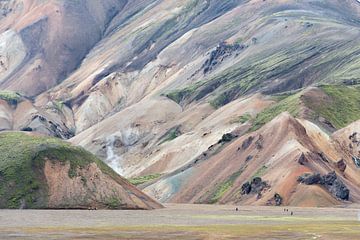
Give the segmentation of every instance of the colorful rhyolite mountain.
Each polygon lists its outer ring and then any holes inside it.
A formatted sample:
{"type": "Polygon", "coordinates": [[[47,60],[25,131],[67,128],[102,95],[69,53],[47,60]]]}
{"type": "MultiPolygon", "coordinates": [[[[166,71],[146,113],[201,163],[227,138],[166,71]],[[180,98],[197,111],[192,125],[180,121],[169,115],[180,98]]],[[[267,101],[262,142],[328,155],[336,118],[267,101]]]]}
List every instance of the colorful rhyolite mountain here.
{"type": "MultiPolygon", "coordinates": [[[[356,0],[287,0],[175,0],[82,0],[74,1],[52,0],[0,0],[0,130],[28,131],[64,139],[83,147],[99,157],[117,172],[127,178],[151,196],[163,202],[198,203],[234,203],[260,205],[329,206],[360,201],[360,3],[356,0]]],[[[47,171],[63,166],[46,160],[47,171]]],[[[54,175],[49,181],[55,184],[62,179],[54,175]]]]}

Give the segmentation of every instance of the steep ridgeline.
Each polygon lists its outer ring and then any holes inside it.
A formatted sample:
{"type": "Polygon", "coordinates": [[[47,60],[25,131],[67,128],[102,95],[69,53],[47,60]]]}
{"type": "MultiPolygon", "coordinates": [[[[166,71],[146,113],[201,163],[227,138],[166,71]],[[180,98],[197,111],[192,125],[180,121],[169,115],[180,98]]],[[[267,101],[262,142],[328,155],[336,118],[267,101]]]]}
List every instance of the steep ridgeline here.
{"type": "Polygon", "coordinates": [[[303,119],[295,119],[287,113],[283,113],[256,131],[240,136],[233,134],[234,138],[218,142],[185,166],[165,174],[158,178],[145,183],[141,185],[148,194],[157,197],[160,201],[171,202],[210,203],[224,203],[262,205],[323,206],[339,205],[352,202],[358,203],[360,199],[359,178],[360,167],[359,162],[359,153],[350,151],[359,145],[350,137],[358,135],[359,128],[355,131],[351,126],[334,134],[331,138],[313,123],[303,119]]]}

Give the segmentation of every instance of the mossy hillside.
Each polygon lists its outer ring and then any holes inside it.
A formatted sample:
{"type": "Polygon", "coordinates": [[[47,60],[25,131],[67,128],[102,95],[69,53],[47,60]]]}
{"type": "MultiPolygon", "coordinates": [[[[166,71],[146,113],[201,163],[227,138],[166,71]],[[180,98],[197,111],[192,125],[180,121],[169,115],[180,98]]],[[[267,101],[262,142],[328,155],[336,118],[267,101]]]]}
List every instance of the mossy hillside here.
{"type": "Polygon", "coordinates": [[[227,180],[221,183],[217,186],[215,190],[210,197],[210,200],[207,202],[210,204],[214,204],[218,202],[223,196],[226,192],[227,192],[232,188],[234,183],[238,177],[242,174],[243,170],[243,168],[242,168],[238,171],[237,171],[230,176],[227,180]]]}
{"type": "Polygon", "coordinates": [[[12,91],[11,91],[4,90],[0,91],[0,99],[7,101],[9,105],[16,105],[20,102],[22,98],[20,94],[12,91]]]}
{"type": "Polygon", "coordinates": [[[70,177],[75,177],[77,173],[76,169],[87,166],[90,163],[94,162],[100,167],[102,171],[114,177],[118,176],[109,167],[90,153],[81,148],[73,146],[61,140],[53,138],[36,136],[32,136],[22,133],[16,132],[0,133],[0,177],[1,181],[0,188],[0,208],[18,208],[22,207],[31,208],[42,208],[46,207],[47,199],[47,186],[44,178],[43,171],[45,159],[70,163],[70,168],[68,173],[70,177]]]}
{"type": "Polygon", "coordinates": [[[179,97],[175,100],[181,99],[184,102],[190,102],[205,99],[215,108],[221,107],[243,95],[257,91],[261,91],[267,94],[281,93],[302,88],[310,85],[323,83],[336,84],[349,81],[359,80],[360,66],[360,61],[357,56],[360,51],[360,47],[352,42],[345,43],[335,41],[332,39],[321,41],[312,39],[312,34],[299,41],[292,42],[290,46],[284,46],[280,49],[275,48],[270,51],[268,50],[259,54],[250,56],[234,63],[232,66],[214,75],[205,76],[200,85],[188,87],[172,92],[179,97]]]}
{"type": "Polygon", "coordinates": [[[191,97],[196,90],[197,89],[204,83],[200,82],[197,82],[182,89],[178,89],[170,92],[166,94],[166,98],[167,97],[175,102],[179,104],[183,102],[185,100],[191,97]]]}
{"type": "Polygon", "coordinates": [[[283,112],[289,112],[292,116],[297,117],[299,116],[301,109],[301,105],[311,110],[312,114],[309,120],[316,122],[318,121],[319,117],[322,117],[331,123],[335,128],[340,129],[347,126],[351,123],[360,119],[360,85],[353,86],[337,85],[323,85],[318,87],[328,96],[325,98],[316,100],[311,97],[308,97],[303,91],[296,93],[288,93],[275,96],[272,98],[278,102],[269,107],[258,114],[253,121],[251,131],[255,131],[270,121],[283,112]]]}
{"type": "Polygon", "coordinates": [[[245,114],[235,117],[232,120],[231,118],[230,124],[240,123],[243,124],[250,121],[251,119],[252,121],[252,117],[249,113],[245,113],[245,114]]]}
{"type": "Polygon", "coordinates": [[[322,117],[328,120],[335,128],[339,129],[345,127],[351,123],[360,119],[360,86],[327,85],[325,85],[318,87],[330,98],[320,102],[312,101],[306,98],[304,100],[306,106],[313,110],[315,119],[322,117]]]}
{"type": "Polygon", "coordinates": [[[286,95],[283,99],[281,96],[274,97],[274,99],[280,99],[280,101],[279,101],[258,114],[257,115],[254,120],[251,128],[250,131],[254,131],[258,129],[270,121],[283,112],[289,112],[292,116],[297,117],[300,112],[300,107],[301,99],[300,101],[301,92],[299,93],[287,96],[286,95]]]}
{"type": "MultiPolygon", "coordinates": [[[[293,49],[286,49],[280,50],[275,53],[269,53],[266,55],[256,55],[237,63],[214,76],[209,77],[205,79],[199,84],[189,86],[179,90],[173,91],[168,97],[178,102],[178,100],[197,101],[211,95],[209,102],[215,109],[225,105],[240,96],[247,93],[252,90],[260,89],[268,85],[271,79],[275,79],[280,78],[288,74],[293,73],[294,69],[299,67],[304,60],[314,57],[316,54],[314,47],[305,44],[301,45],[299,44],[294,47],[299,49],[295,53],[293,49]]],[[[295,86],[285,86],[284,89],[279,89],[279,91],[291,90],[295,86]]]]}

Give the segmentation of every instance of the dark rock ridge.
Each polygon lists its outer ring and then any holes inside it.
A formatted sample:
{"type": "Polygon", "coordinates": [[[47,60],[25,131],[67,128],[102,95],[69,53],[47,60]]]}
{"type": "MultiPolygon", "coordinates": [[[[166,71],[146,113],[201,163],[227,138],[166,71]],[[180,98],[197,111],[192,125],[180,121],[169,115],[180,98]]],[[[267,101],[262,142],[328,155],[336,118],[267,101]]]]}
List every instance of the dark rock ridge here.
{"type": "Polygon", "coordinates": [[[209,59],[206,60],[202,67],[204,75],[210,71],[215,67],[222,62],[227,58],[233,55],[234,52],[238,52],[243,49],[245,48],[245,46],[237,43],[233,44],[228,44],[224,42],[221,42],[216,48],[216,49],[211,52],[210,55],[209,59]]]}
{"type": "Polygon", "coordinates": [[[265,189],[269,187],[269,185],[259,177],[255,177],[251,182],[247,182],[242,185],[241,189],[241,193],[242,195],[255,194],[261,195],[261,192],[265,189]]]}
{"type": "Polygon", "coordinates": [[[232,133],[228,133],[224,134],[220,140],[219,139],[218,144],[230,142],[235,138],[239,137],[238,136],[232,133]]]}
{"type": "Polygon", "coordinates": [[[346,186],[337,176],[335,172],[331,172],[327,174],[322,176],[318,173],[312,174],[305,174],[302,176],[298,177],[298,182],[308,185],[312,185],[317,184],[324,186],[332,195],[339,199],[344,200],[349,200],[350,191],[346,186]]]}
{"type": "Polygon", "coordinates": [[[274,206],[280,206],[282,204],[282,200],[283,200],[280,194],[276,193],[275,193],[273,198],[272,198],[268,200],[267,205],[274,206]]]}
{"type": "Polygon", "coordinates": [[[305,155],[306,154],[302,153],[298,160],[298,163],[301,165],[305,165],[308,161],[308,160],[305,155]]]}
{"type": "Polygon", "coordinates": [[[359,168],[360,168],[360,158],[353,156],[353,158],[352,158],[354,162],[355,165],[359,168]]]}
{"type": "Polygon", "coordinates": [[[241,148],[244,150],[246,150],[251,144],[254,139],[255,138],[251,136],[245,140],[244,141],[242,144],[241,148]]]}

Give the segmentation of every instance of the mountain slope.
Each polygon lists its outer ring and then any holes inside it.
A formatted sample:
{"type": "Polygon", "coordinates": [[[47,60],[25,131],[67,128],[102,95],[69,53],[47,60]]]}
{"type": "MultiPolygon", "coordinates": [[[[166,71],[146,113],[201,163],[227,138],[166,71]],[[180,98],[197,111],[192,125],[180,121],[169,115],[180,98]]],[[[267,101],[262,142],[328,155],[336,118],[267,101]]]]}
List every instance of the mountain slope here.
{"type": "Polygon", "coordinates": [[[135,15],[129,19],[126,25],[119,25],[116,31],[106,37],[88,54],[81,67],[62,83],[37,99],[37,104],[46,104],[48,100],[56,99],[66,102],[72,107],[78,133],[113,114],[150,96],[157,97],[161,94],[168,95],[181,94],[175,98],[183,104],[195,101],[209,101],[216,107],[226,104],[244,94],[260,91],[267,93],[281,92],[300,88],[319,83],[339,83],[357,80],[357,67],[359,24],[356,19],[359,13],[359,5],[354,1],[347,0],[345,5],[342,1],[335,1],[325,4],[321,1],[289,1],[285,4],[281,1],[238,1],[230,6],[221,6],[223,1],[212,1],[160,2],[149,5],[141,11],[142,15],[135,15]],[[212,6],[213,2],[222,14],[209,22],[199,22],[204,14],[208,19],[213,19],[212,6]],[[169,38],[172,42],[161,40],[178,29],[182,36],[176,32],[169,38]],[[193,26],[193,29],[181,28],[182,24],[193,26]],[[209,6],[204,2],[210,2],[209,6]]]}
{"type": "Polygon", "coordinates": [[[14,7],[6,7],[11,9],[1,21],[0,28],[3,32],[0,36],[0,41],[4,44],[0,52],[2,59],[2,69],[0,77],[0,87],[12,90],[20,91],[29,96],[34,96],[54,86],[58,83],[63,80],[74,70],[78,67],[83,59],[93,46],[102,38],[107,26],[115,15],[125,6],[126,1],[117,1],[111,0],[101,1],[89,1],[85,0],[77,1],[59,1],[55,0],[47,1],[29,0],[31,1],[12,0],[8,1],[2,1],[14,7]]]}
{"type": "Polygon", "coordinates": [[[264,205],[271,204],[276,193],[282,198],[281,204],[300,206],[329,206],[340,203],[339,198],[331,194],[322,184],[314,184],[308,185],[299,183],[298,178],[307,174],[318,174],[325,175],[333,171],[337,173],[337,178],[341,180],[350,191],[350,201],[358,202],[360,197],[358,168],[352,159],[334,140],[330,138],[315,125],[305,120],[295,119],[288,114],[283,113],[255,132],[246,134],[228,143],[221,143],[221,151],[211,151],[210,147],[208,151],[187,166],[165,175],[155,181],[144,186],[146,192],[157,197],[160,201],[202,203],[234,203],[264,205]],[[245,183],[258,177],[266,185],[257,189],[253,186],[254,191],[247,194],[243,193],[245,183]],[[339,162],[345,164],[345,169],[337,167],[339,162]]]}
{"type": "Polygon", "coordinates": [[[15,132],[0,133],[0,148],[1,152],[0,163],[0,208],[36,208],[69,209],[74,208],[78,209],[97,208],[124,209],[150,209],[162,207],[161,205],[145,195],[91,154],[82,149],[56,139],[15,132]]]}
{"type": "Polygon", "coordinates": [[[103,160],[117,172],[139,184],[149,193],[162,201],[259,204],[278,203],[281,195],[283,204],[298,205],[332,205],[341,203],[331,186],[344,184],[350,192],[350,201],[358,201],[355,185],[360,171],[352,165],[358,161],[357,137],[352,135],[360,131],[355,121],[360,120],[359,80],[360,3],[355,0],[290,0],[286,1],[238,0],[191,0],[179,1],[153,0],[115,1],[85,0],[73,1],[1,0],[0,40],[0,129],[31,131],[66,139],[89,150],[103,160]],[[263,135],[272,133],[278,139],[251,161],[255,154],[237,156],[231,146],[257,133],[263,135]],[[255,183],[269,190],[257,201],[254,196],[237,196],[237,191],[252,184],[252,176],[261,174],[271,187],[256,179],[255,183]],[[300,172],[316,174],[302,177],[316,178],[318,183],[307,187],[297,182],[300,172]],[[272,165],[265,150],[272,154],[281,154],[289,158],[277,157],[279,163],[272,165]],[[284,181],[278,181],[283,164],[291,169],[284,181]],[[342,130],[347,134],[351,129],[352,148],[343,142],[350,136],[339,136],[342,130]],[[309,165],[291,165],[302,156],[309,160],[309,165]],[[318,153],[324,153],[329,162],[318,166],[319,157],[318,153]],[[271,132],[269,126],[276,128],[284,126],[288,131],[271,132]],[[343,174],[337,164],[348,166],[343,174]],[[241,166],[249,168],[244,176],[241,166]],[[291,187],[281,187],[289,180],[291,187]],[[212,181],[207,187],[202,182],[212,181]],[[336,178],[330,173],[335,170],[336,178]]]}

